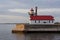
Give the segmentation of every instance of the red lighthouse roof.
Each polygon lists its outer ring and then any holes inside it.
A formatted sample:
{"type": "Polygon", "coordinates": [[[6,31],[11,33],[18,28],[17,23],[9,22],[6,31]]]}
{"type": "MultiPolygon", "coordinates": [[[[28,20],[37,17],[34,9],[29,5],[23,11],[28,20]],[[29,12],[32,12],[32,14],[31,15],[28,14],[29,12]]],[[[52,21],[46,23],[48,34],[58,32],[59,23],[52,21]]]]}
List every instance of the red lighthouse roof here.
{"type": "Polygon", "coordinates": [[[54,20],[54,17],[49,15],[38,15],[40,16],[36,15],[38,16],[30,16],[30,20],[54,20]]]}

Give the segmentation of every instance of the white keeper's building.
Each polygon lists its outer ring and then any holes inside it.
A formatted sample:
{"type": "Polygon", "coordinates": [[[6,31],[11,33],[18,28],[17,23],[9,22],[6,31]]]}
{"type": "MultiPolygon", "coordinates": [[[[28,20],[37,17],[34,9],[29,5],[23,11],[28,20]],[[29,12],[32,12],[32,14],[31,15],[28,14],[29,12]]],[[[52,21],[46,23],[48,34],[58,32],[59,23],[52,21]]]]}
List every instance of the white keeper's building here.
{"type": "Polygon", "coordinates": [[[30,16],[30,23],[33,24],[54,24],[54,17],[49,15],[41,15],[39,16],[30,16]]]}
{"type": "Polygon", "coordinates": [[[32,7],[29,13],[30,17],[30,24],[54,24],[54,17],[50,15],[37,15],[37,8],[36,6],[35,13],[34,12],[34,11],[32,7]]]}

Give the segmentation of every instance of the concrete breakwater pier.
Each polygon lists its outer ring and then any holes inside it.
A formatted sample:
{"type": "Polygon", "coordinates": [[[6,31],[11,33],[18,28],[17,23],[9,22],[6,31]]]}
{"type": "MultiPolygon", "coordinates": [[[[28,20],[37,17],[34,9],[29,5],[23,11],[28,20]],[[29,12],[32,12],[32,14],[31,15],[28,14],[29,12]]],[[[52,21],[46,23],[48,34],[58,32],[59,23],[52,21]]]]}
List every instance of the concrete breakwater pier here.
{"type": "Polygon", "coordinates": [[[20,23],[21,24],[16,24],[16,27],[12,29],[12,32],[27,32],[40,31],[60,31],[60,24],[32,24],[20,23]]]}

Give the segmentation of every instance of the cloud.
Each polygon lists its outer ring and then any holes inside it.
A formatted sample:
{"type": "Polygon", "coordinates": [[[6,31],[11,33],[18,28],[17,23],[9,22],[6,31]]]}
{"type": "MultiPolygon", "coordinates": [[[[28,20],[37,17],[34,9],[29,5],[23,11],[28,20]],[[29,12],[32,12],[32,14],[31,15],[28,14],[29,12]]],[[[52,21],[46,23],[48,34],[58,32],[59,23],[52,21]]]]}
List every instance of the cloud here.
{"type": "MultiPolygon", "coordinates": [[[[39,8],[38,11],[38,15],[51,15],[55,17],[55,21],[57,21],[57,19],[60,23],[59,19],[60,21],[59,16],[60,18],[60,8],[39,8]]],[[[28,9],[10,9],[7,11],[11,12],[16,13],[14,12],[19,13],[23,13],[24,14],[28,12],[30,10],[28,9]]]]}
{"type": "MultiPolygon", "coordinates": [[[[38,15],[52,15],[56,17],[56,16],[60,17],[60,8],[39,8],[38,11],[38,15]]],[[[22,14],[23,17],[24,13],[27,17],[27,15],[30,10],[28,9],[8,9],[8,11],[14,13],[18,13],[22,14]]]]}
{"type": "Polygon", "coordinates": [[[26,17],[21,16],[17,16],[5,15],[0,15],[0,23],[23,23],[24,21],[24,23],[28,22],[28,18],[26,17]]]}
{"type": "Polygon", "coordinates": [[[8,9],[9,12],[14,12],[21,13],[25,13],[29,12],[29,9],[8,9]]]}
{"type": "Polygon", "coordinates": [[[0,8],[7,8],[5,9],[12,8],[22,8],[27,7],[27,4],[25,3],[20,2],[22,1],[10,0],[0,0],[0,8]]]}
{"type": "Polygon", "coordinates": [[[0,8],[4,7],[5,5],[0,4],[0,8]]]}
{"type": "Polygon", "coordinates": [[[60,0],[17,0],[20,2],[21,1],[23,3],[27,4],[28,6],[29,7],[38,6],[42,8],[60,8],[60,0]]]}
{"type": "Polygon", "coordinates": [[[45,14],[53,15],[56,14],[60,14],[60,8],[47,8],[43,9],[38,9],[38,13],[46,15],[45,14]]]}
{"type": "Polygon", "coordinates": [[[0,3],[1,7],[3,8],[29,8],[34,6],[38,6],[42,8],[56,8],[60,7],[60,0],[1,0],[0,3]],[[2,6],[3,6],[4,7],[2,7],[2,6]]]}
{"type": "Polygon", "coordinates": [[[13,19],[20,19],[18,18],[22,19],[26,17],[18,16],[17,16],[5,15],[0,15],[0,19],[2,16],[2,18],[13,19]]]}
{"type": "Polygon", "coordinates": [[[60,17],[55,17],[55,22],[60,22],[60,17]]]}
{"type": "Polygon", "coordinates": [[[38,12],[40,10],[40,12],[60,12],[60,8],[44,8],[46,9],[39,9],[38,12]]]}
{"type": "MultiPolygon", "coordinates": [[[[38,12],[39,14],[40,12],[43,13],[50,12],[47,14],[55,12],[60,12],[60,8],[42,8],[40,9],[39,7],[38,12]]],[[[30,11],[29,9],[8,9],[9,12],[13,12],[22,13],[26,13],[30,11]]]]}
{"type": "Polygon", "coordinates": [[[41,15],[53,15],[54,17],[58,17],[56,19],[60,20],[59,18],[60,16],[60,0],[0,0],[0,22],[25,22],[28,18],[29,14],[27,17],[27,15],[31,7],[39,6],[37,7],[39,7],[38,10],[38,14],[41,15]]]}

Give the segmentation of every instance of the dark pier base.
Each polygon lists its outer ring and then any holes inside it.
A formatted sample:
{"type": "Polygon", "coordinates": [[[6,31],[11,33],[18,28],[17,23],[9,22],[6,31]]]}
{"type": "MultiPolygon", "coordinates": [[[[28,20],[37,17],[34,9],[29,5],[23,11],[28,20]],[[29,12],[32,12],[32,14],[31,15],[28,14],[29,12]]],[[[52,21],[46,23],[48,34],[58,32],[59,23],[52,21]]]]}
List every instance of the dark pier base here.
{"type": "Polygon", "coordinates": [[[60,31],[26,31],[28,32],[24,32],[27,33],[60,33],[60,31]]]}
{"type": "Polygon", "coordinates": [[[12,33],[60,33],[60,31],[12,31],[12,33]]]}

